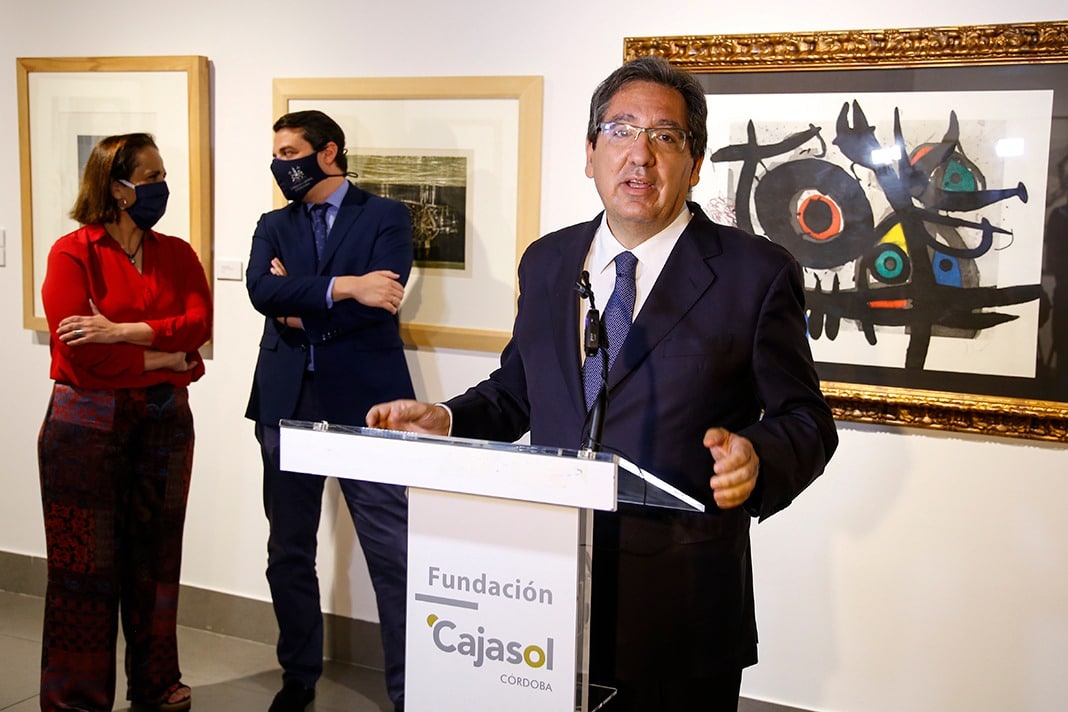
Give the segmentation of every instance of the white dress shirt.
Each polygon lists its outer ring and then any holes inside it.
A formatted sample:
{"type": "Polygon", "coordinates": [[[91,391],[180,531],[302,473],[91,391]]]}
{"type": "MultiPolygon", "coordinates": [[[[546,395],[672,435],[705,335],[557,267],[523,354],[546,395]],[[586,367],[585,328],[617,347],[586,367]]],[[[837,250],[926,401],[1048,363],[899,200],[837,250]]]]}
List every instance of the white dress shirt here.
{"type": "MultiPolygon", "coordinates": [[[[636,293],[633,318],[636,318],[660,275],[669,256],[693,215],[685,204],[678,216],[665,229],[649,238],[630,251],[638,260],[635,277],[636,293]]],[[[597,308],[602,315],[615,285],[615,257],[626,249],[618,242],[608,226],[606,217],[602,217],[601,223],[598,227],[585,261],[583,269],[589,272],[589,277],[597,308]]],[[[582,351],[583,337],[582,333],[589,304],[588,300],[579,299],[580,352],[582,351]]]]}

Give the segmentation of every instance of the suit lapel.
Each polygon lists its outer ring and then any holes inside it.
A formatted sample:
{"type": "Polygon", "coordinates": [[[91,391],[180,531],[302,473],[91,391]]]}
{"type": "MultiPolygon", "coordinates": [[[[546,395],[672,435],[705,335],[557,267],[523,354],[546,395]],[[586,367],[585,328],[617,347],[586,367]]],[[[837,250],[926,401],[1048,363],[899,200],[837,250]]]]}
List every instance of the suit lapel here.
{"type": "Polygon", "coordinates": [[[350,183],[326,240],[323,254],[319,261],[319,275],[330,274],[327,268],[332,257],[348,236],[363,211],[367,195],[366,193],[350,183]]]}
{"type": "MultiPolygon", "coordinates": [[[[599,216],[591,222],[580,226],[574,239],[563,240],[559,258],[553,268],[549,283],[553,292],[550,301],[550,318],[561,336],[555,340],[558,362],[570,399],[580,414],[585,412],[585,399],[581,378],[581,360],[579,338],[579,296],[575,288],[601,216],[599,216]]],[[[604,308],[599,302],[598,307],[604,308]]]]}
{"type": "Polygon", "coordinates": [[[630,330],[622,349],[608,377],[609,391],[617,385],[646,359],[651,352],[709,289],[715,280],[715,273],[708,260],[722,251],[714,226],[697,206],[691,203],[692,219],[680,237],[630,330]]]}
{"type": "Polygon", "coordinates": [[[316,273],[316,258],[314,242],[310,220],[302,203],[290,203],[287,217],[288,225],[286,230],[282,258],[287,270],[293,274],[310,275],[316,273]]]}

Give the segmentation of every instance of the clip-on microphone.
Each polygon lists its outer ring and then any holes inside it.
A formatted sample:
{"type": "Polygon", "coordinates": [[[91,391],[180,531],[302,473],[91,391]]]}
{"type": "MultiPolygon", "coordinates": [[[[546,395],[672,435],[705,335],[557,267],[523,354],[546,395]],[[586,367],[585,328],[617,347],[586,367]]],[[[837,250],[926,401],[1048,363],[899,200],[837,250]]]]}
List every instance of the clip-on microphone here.
{"type": "Polygon", "coordinates": [[[594,295],[589,279],[589,271],[583,271],[575,286],[582,299],[589,299],[590,307],[585,316],[583,344],[586,357],[596,355],[600,349],[601,341],[601,322],[594,295]]]}
{"type": "Polygon", "coordinates": [[[581,298],[590,300],[590,307],[585,318],[583,344],[586,359],[601,356],[601,383],[596,397],[588,415],[589,429],[587,436],[579,452],[580,457],[592,458],[593,454],[601,449],[601,439],[603,431],[607,397],[606,390],[608,363],[607,339],[604,329],[604,323],[597,309],[588,271],[583,271],[575,286],[581,298]]]}

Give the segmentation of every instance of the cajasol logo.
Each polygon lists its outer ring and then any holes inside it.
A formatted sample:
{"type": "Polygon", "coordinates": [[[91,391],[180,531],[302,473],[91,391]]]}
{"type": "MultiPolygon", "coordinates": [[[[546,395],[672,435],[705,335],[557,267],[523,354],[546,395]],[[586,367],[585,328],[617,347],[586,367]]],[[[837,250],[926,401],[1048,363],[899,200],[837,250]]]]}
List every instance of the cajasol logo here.
{"type": "Polygon", "coordinates": [[[499,638],[487,636],[484,626],[478,626],[475,633],[457,631],[457,626],[455,622],[431,614],[427,618],[428,625],[431,629],[433,642],[438,649],[445,653],[453,653],[473,658],[472,663],[474,667],[481,667],[486,660],[519,665],[524,664],[534,669],[553,670],[553,638],[548,637],[544,645],[526,644],[519,641],[505,641],[499,638]]]}

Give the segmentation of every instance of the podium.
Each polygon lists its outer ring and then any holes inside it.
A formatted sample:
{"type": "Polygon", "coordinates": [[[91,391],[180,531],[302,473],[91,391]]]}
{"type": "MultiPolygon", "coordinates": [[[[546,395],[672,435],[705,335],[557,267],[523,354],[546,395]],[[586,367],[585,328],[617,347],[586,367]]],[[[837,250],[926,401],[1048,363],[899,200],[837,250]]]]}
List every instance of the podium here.
{"type": "Polygon", "coordinates": [[[615,691],[589,683],[588,670],[593,510],[614,510],[620,501],[648,506],[703,510],[703,505],[615,455],[316,423],[282,420],[280,465],[283,470],[407,486],[409,507],[405,709],[409,712],[454,712],[498,709],[513,712],[595,712],[615,691]]]}

